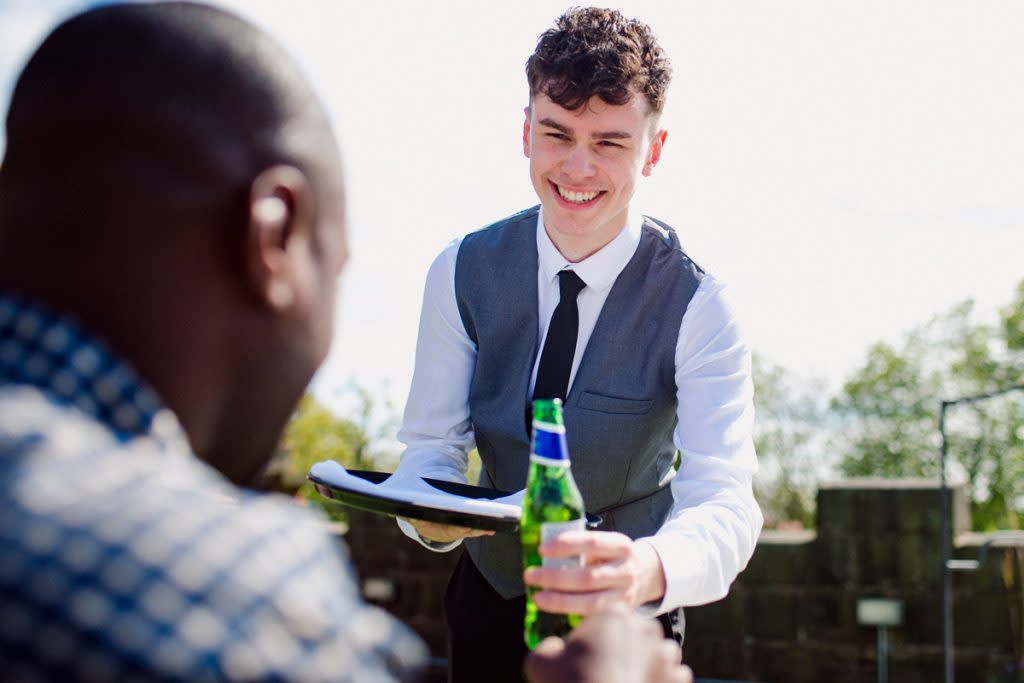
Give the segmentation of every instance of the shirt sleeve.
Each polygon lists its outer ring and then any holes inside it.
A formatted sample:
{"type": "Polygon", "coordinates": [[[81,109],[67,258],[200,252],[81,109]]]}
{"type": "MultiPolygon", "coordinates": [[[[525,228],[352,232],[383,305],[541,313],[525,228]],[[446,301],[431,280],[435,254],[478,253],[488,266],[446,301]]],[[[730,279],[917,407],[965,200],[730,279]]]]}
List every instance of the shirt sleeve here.
{"type": "Polygon", "coordinates": [[[709,275],[704,277],[682,320],[676,351],[676,376],[679,420],[673,438],[681,456],[681,465],[671,483],[673,504],[666,521],[655,535],[641,540],[652,545],[660,557],[666,578],[666,593],[656,611],[662,612],[682,606],[705,604],[725,597],[733,580],[745,567],[753,553],[764,520],[753,494],[752,479],[758,467],[752,433],[754,413],[751,354],[724,294],[724,287],[709,275]]]}
{"type": "MultiPolygon", "coordinates": [[[[398,439],[406,446],[395,475],[398,479],[422,477],[465,483],[469,452],[475,444],[469,408],[469,388],[476,361],[476,345],[467,334],[457,307],[454,282],[455,266],[461,238],[450,243],[433,262],[427,274],[418,334],[413,377],[398,439]]],[[[449,551],[461,543],[439,544],[423,540],[411,525],[399,519],[399,526],[406,535],[434,551],[449,551]]]]}

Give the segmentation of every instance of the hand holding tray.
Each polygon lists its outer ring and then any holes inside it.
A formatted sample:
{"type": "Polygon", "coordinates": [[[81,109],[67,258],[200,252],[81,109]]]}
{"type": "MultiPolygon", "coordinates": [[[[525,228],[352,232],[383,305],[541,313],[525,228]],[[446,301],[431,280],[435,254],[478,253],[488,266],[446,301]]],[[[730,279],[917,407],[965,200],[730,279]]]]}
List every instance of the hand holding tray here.
{"type": "Polygon", "coordinates": [[[314,464],[308,475],[320,495],[348,506],[377,513],[499,532],[518,533],[521,511],[522,491],[513,494],[494,489],[419,477],[416,481],[389,481],[391,473],[348,470],[332,460],[314,464]]]}

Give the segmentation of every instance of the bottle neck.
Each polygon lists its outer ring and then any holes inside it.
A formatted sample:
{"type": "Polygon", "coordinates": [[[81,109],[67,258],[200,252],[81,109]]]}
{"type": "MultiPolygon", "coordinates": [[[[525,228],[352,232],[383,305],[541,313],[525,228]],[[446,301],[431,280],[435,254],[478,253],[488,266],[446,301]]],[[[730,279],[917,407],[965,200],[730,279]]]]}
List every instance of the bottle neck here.
{"type": "Polygon", "coordinates": [[[555,459],[546,457],[533,453],[530,457],[531,463],[542,465],[548,467],[564,469],[569,469],[571,463],[566,459],[561,458],[555,459]]]}

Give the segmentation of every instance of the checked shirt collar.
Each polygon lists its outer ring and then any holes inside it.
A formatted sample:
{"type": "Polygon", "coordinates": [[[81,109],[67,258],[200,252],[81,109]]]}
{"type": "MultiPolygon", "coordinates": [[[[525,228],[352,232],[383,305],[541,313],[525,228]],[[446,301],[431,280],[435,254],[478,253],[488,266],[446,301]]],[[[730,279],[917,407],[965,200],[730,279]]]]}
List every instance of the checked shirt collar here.
{"type": "Polygon", "coordinates": [[[190,453],[187,438],[174,414],[164,406],[154,391],[140,379],[132,368],[108,349],[105,344],[85,331],[70,318],[56,314],[13,295],[0,291],[0,389],[7,385],[28,385],[43,391],[58,403],[80,411],[108,428],[122,443],[143,437],[152,439],[160,452],[180,454],[190,453]]]}

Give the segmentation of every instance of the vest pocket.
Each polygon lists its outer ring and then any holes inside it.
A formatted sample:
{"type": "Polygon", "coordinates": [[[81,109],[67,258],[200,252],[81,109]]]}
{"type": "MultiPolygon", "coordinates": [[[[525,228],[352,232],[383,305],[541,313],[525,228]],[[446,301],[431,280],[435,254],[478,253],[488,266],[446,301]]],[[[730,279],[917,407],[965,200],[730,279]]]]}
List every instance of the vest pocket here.
{"type": "Polygon", "coordinates": [[[577,401],[577,406],[582,409],[606,413],[621,414],[634,414],[638,415],[648,413],[654,400],[631,399],[608,396],[589,391],[583,391],[577,401]]]}

